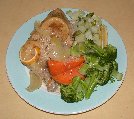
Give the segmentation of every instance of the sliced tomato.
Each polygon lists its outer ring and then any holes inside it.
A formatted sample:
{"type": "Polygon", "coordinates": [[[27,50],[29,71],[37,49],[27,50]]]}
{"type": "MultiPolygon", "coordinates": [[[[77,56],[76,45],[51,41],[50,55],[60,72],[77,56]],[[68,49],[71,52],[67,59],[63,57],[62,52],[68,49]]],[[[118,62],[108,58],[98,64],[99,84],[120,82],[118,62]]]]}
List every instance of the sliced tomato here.
{"type": "Polygon", "coordinates": [[[75,60],[72,60],[67,62],[63,62],[51,60],[48,61],[48,65],[49,71],[52,76],[52,78],[60,84],[68,85],[69,84],[72,82],[73,77],[78,76],[82,77],[81,78],[85,77],[79,73],[79,69],[82,65],[84,61],[84,57],[81,57],[75,60]]]}
{"type": "Polygon", "coordinates": [[[66,71],[66,69],[64,63],[62,62],[51,60],[48,61],[48,66],[50,74],[53,76],[58,75],[66,71]]]}
{"type": "Polygon", "coordinates": [[[55,76],[67,71],[71,69],[81,65],[84,61],[84,57],[81,56],[81,57],[75,60],[72,60],[67,62],[63,62],[51,60],[48,61],[48,65],[49,71],[52,76],[55,76]]]}
{"type": "Polygon", "coordinates": [[[84,78],[84,76],[79,73],[80,66],[76,67],[72,69],[68,70],[65,72],[55,76],[53,76],[53,79],[60,84],[62,84],[67,85],[71,83],[73,78],[76,76],[80,76],[83,80],[84,78]]]}

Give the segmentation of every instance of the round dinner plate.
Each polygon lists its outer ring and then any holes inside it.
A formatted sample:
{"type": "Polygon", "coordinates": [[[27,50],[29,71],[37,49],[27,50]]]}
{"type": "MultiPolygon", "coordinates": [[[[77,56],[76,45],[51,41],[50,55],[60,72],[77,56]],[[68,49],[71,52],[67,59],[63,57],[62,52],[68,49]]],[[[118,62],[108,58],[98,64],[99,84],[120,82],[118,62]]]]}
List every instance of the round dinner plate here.
{"type": "MultiPolygon", "coordinates": [[[[7,72],[9,78],[8,79],[10,82],[12,86],[19,96],[23,99],[29,104],[38,109],[42,110],[46,112],[57,114],[75,114],[85,112],[96,108],[103,104],[111,98],[117,91],[121,85],[124,79],[125,74],[127,66],[127,56],[125,47],[121,38],[117,32],[107,21],[103,19],[103,23],[107,26],[108,32],[108,43],[111,44],[117,48],[117,60],[119,68],[119,72],[123,73],[123,80],[121,81],[116,81],[113,83],[108,83],[107,85],[103,86],[99,86],[95,92],[94,92],[89,100],[84,100],[77,103],[67,103],[63,101],[60,97],[60,95],[56,95],[52,93],[50,93],[41,88],[31,93],[26,90],[26,88],[29,84],[29,77],[26,70],[25,66],[21,64],[20,60],[19,59],[19,51],[22,46],[26,41],[30,35],[30,34],[34,28],[34,22],[37,21],[41,21],[47,16],[50,11],[50,10],[37,15],[26,22],[18,29],[11,40],[7,50],[6,60],[6,64],[7,72]]],[[[66,13],[66,11],[70,10],[74,11],[79,9],[63,8],[65,9],[61,9],[66,13]]]]}

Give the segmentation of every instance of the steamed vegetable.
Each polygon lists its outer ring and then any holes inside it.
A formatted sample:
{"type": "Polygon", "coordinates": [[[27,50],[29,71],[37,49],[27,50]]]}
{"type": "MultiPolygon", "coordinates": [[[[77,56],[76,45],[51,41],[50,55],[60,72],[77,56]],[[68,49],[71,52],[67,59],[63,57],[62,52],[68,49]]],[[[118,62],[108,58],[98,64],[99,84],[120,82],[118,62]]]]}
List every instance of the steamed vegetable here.
{"type": "Polygon", "coordinates": [[[94,43],[92,40],[85,40],[87,41],[74,45],[71,50],[73,56],[74,55],[83,55],[85,58],[85,62],[82,66],[79,71],[80,73],[81,74],[85,76],[85,80],[80,80],[78,86],[74,88],[74,83],[77,84],[74,78],[72,83],[67,86],[61,86],[61,97],[64,101],[69,102],[77,102],[82,100],[80,99],[89,99],[92,94],[97,86],[101,86],[106,85],[109,81],[113,82],[113,78],[117,78],[117,80],[121,80],[123,75],[123,74],[118,72],[118,65],[116,61],[117,55],[117,49],[113,46],[111,45],[107,45],[107,46],[103,48],[94,43]],[[78,100],[77,96],[80,97],[79,94],[81,94],[81,98],[78,100]],[[76,92],[80,90],[78,89],[82,89],[79,91],[83,93],[78,93],[76,92]],[[83,86],[83,88],[79,88],[79,86],[81,86],[83,86]],[[70,90],[75,90],[71,92],[70,90]],[[73,95],[73,98],[72,96],[70,95],[73,95]],[[72,94],[73,93],[74,93],[74,95],[72,94]]]}
{"type": "Polygon", "coordinates": [[[61,95],[61,100],[62,98],[65,102],[70,103],[76,102],[80,101],[84,99],[84,93],[82,88],[83,88],[81,81],[83,81],[79,78],[81,77],[76,76],[78,77],[74,77],[73,80],[74,81],[70,84],[66,86],[67,85],[61,85],[60,89],[61,95]]]}
{"type": "Polygon", "coordinates": [[[98,45],[102,47],[103,47],[103,40],[104,42],[104,46],[108,45],[107,44],[107,30],[105,25],[103,25],[101,19],[92,12],[90,13],[84,13],[84,11],[78,10],[80,11],[71,12],[73,11],[68,11],[67,13],[72,20],[73,21],[75,21],[74,26],[74,31],[75,31],[73,35],[75,42],[74,40],[74,45],[77,45],[75,44],[80,43],[86,40],[92,40],[98,45]]]}
{"type": "Polygon", "coordinates": [[[110,43],[108,46],[108,42],[107,31],[106,26],[103,25],[100,18],[95,15],[93,14],[95,13],[89,13],[86,15],[81,11],[73,12],[69,11],[67,13],[73,21],[75,21],[74,27],[75,31],[73,35],[74,41],[73,45],[71,48],[70,52],[72,56],[84,56],[85,60],[84,64],[83,64],[79,70],[80,74],[84,75],[85,79],[86,80],[81,80],[81,76],[74,77],[72,82],[68,85],[61,85],[60,90],[61,94],[61,98],[68,103],[71,103],[80,101],[84,99],[89,99],[92,94],[97,86],[101,86],[106,85],[109,81],[114,82],[113,78],[117,78],[116,79],[121,81],[123,74],[118,72],[118,63],[116,62],[117,54],[117,49],[113,46],[110,43]]]}

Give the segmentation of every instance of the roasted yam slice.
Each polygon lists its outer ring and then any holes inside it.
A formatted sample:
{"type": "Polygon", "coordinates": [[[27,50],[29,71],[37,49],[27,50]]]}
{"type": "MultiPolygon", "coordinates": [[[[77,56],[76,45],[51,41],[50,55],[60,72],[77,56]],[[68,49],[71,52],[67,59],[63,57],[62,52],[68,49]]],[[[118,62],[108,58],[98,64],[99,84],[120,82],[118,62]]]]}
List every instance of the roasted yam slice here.
{"type": "Polygon", "coordinates": [[[50,35],[58,37],[62,39],[64,42],[71,34],[71,25],[69,21],[62,10],[58,8],[50,12],[46,18],[46,19],[43,20],[41,24],[41,28],[45,30],[49,30],[52,34],[50,35]]]}

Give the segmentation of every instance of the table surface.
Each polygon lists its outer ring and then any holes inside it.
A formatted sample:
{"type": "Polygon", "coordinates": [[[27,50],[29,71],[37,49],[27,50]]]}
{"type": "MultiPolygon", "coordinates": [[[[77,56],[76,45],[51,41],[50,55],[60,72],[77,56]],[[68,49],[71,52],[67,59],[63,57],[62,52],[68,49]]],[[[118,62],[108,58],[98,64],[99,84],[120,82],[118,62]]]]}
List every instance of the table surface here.
{"type": "Polygon", "coordinates": [[[64,118],[71,119],[75,119],[79,118],[84,119],[84,118],[95,119],[134,119],[134,84],[133,77],[134,69],[133,71],[134,63],[134,34],[133,35],[134,29],[134,0],[95,0],[0,0],[0,57],[0,118],[3,119],[60,119],[64,118]],[[50,114],[36,109],[29,105],[18,96],[13,89],[8,81],[5,66],[5,61],[6,51],[10,41],[16,30],[26,21],[37,14],[49,9],[53,9],[58,7],[61,8],[81,8],[79,9],[94,11],[98,15],[107,20],[113,25],[121,36],[126,47],[128,59],[128,66],[126,75],[125,80],[123,84],[117,94],[110,100],[102,106],[96,109],[82,114],[66,116],[50,114]]]}

